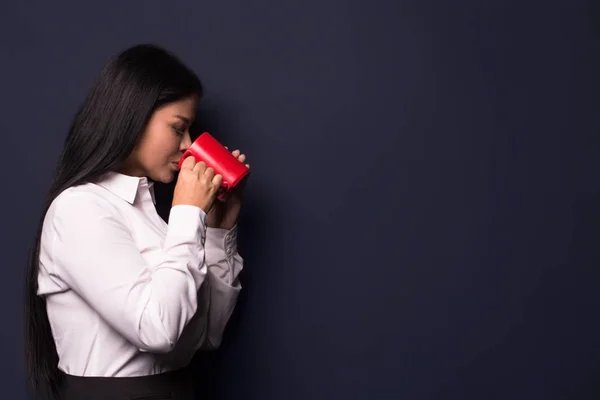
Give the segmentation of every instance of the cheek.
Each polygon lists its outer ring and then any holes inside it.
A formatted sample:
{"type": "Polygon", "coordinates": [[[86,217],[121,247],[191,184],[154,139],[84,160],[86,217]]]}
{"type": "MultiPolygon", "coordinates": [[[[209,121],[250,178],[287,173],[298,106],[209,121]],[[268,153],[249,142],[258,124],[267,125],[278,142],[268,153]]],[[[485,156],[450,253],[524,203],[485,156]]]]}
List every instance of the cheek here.
{"type": "Polygon", "coordinates": [[[174,161],[179,161],[178,157],[180,153],[179,146],[179,141],[175,138],[170,140],[166,140],[162,142],[160,148],[157,148],[156,155],[158,156],[160,153],[160,157],[157,157],[157,161],[165,165],[170,165],[174,161]]]}
{"type": "Polygon", "coordinates": [[[179,146],[179,141],[175,138],[163,138],[162,140],[158,140],[154,143],[152,156],[154,156],[155,160],[159,162],[164,161],[173,161],[174,156],[176,156],[178,152],[179,146]]]}
{"type": "Polygon", "coordinates": [[[169,144],[165,146],[165,153],[169,153],[167,155],[170,159],[174,159],[172,158],[177,156],[180,152],[180,142],[179,138],[178,138],[169,142],[169,144]]]}

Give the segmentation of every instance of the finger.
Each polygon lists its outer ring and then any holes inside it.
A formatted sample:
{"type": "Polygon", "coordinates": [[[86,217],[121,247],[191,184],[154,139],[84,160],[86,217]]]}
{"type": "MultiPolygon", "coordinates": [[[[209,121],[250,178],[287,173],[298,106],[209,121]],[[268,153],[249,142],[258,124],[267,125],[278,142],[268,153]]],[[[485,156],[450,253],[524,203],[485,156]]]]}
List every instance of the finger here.
{"type": "Polygon", "coordinates": [[[233,156],[237,158],[238,158],[241,153],[240,150],[234,150],[232,153],[233,156]]]}
{"type": "Polygon", "coordinates": [[[205,163],[203,161],[199,161],[201,162],[196,163],[193,169],[196,172],[200,174],[204,172],[207,167],[205,163]]]}
{"type": "Polygon", "coordinates": [[[181,169],[193,169],[196,164],[195,160],[193,156],[189,156],[185,158],[181,165],[181,169]]]}
{"type": "Polygon", "coordinates": [[[218,174],[217,174],[213,177],[212,181],[213,185],[217,188],[218,188],[221,186],[222,180],[222,175],[218,174]]]}
{"type": "Polygon", "coordinates": [[[211,181],[214,175],[214,169],[210,167],[207,167],[205,171],[204,170],[204,175],[208,177],[211,181]]]}
{"type": "Polygon", "coordinates": [[[244,154],[240,154],[238,158],[238,162],[239,161],[243,163],[246,161],[246,155],[244,154]]]}
{"type": "Polygon", "coordinates": [[[250,168],[250,164],[245,164],[247,168],[250,168]]]}

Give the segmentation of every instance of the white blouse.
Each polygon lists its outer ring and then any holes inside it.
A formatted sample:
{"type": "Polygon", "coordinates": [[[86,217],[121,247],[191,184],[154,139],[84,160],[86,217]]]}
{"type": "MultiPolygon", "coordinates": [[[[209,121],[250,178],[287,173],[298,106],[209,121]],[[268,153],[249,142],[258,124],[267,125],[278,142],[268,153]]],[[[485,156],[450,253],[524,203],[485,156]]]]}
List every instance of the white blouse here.
{"type": "Polygon", "coordinates": [[[198,349],[219,347],[224,329],[236,303],[241,287],[237,279],[244,263],[237,250],[237,226],[230,230],[206,227],[207,216],[199,207],[184,205],[172,207],[167,224],[156,212],[152,184],[145,178],[132,177],[117,173],[108,173],[101,181],[67,189],[54,200],[45,218],[40,249],[39,294],[47,297],[47,310],[59,356],[59,368],[67,374],[82,376],[126,377],[160,373],[186,366],[198,349]]]}

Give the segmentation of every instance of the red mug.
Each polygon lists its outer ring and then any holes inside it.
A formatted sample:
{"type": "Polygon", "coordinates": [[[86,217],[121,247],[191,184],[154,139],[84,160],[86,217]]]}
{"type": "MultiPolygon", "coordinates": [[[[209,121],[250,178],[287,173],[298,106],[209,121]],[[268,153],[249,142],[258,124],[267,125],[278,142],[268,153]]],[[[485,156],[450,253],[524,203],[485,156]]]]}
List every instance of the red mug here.
{"type": "Polygon", "coordinates": [[[222,201],[226,199],[229,191],[241,182],[249,173],[249,168],[235,157],[208,132],[204,132],[198,137],[186,151],[180,159],[179,164],[180,169],[184,160],[189,156],[193,156],[196,162],[204,161],[208,167],[214,168],[215,174],[222,175],[222,184],[217,194],[217,198],[222,201]]]}

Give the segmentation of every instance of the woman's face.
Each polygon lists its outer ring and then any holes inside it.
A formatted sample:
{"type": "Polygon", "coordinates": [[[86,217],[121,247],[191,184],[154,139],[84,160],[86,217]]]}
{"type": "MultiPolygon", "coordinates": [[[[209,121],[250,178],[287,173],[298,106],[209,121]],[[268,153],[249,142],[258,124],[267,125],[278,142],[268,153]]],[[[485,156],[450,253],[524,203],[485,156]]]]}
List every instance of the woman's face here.
{"type": "Polygon", "coordinates": [[[120,171],[128,175],[139,176],[145,176],[155,181],[166,183],[172,182],[179,168],[178,163],[183,154],[191,144],[189,129],[195,117],[197,101],[197,97],[191,97],[179,101],[167,104],[155,111],[146,128],[139,143],[129,157],[122,171],[120,171]]]}

